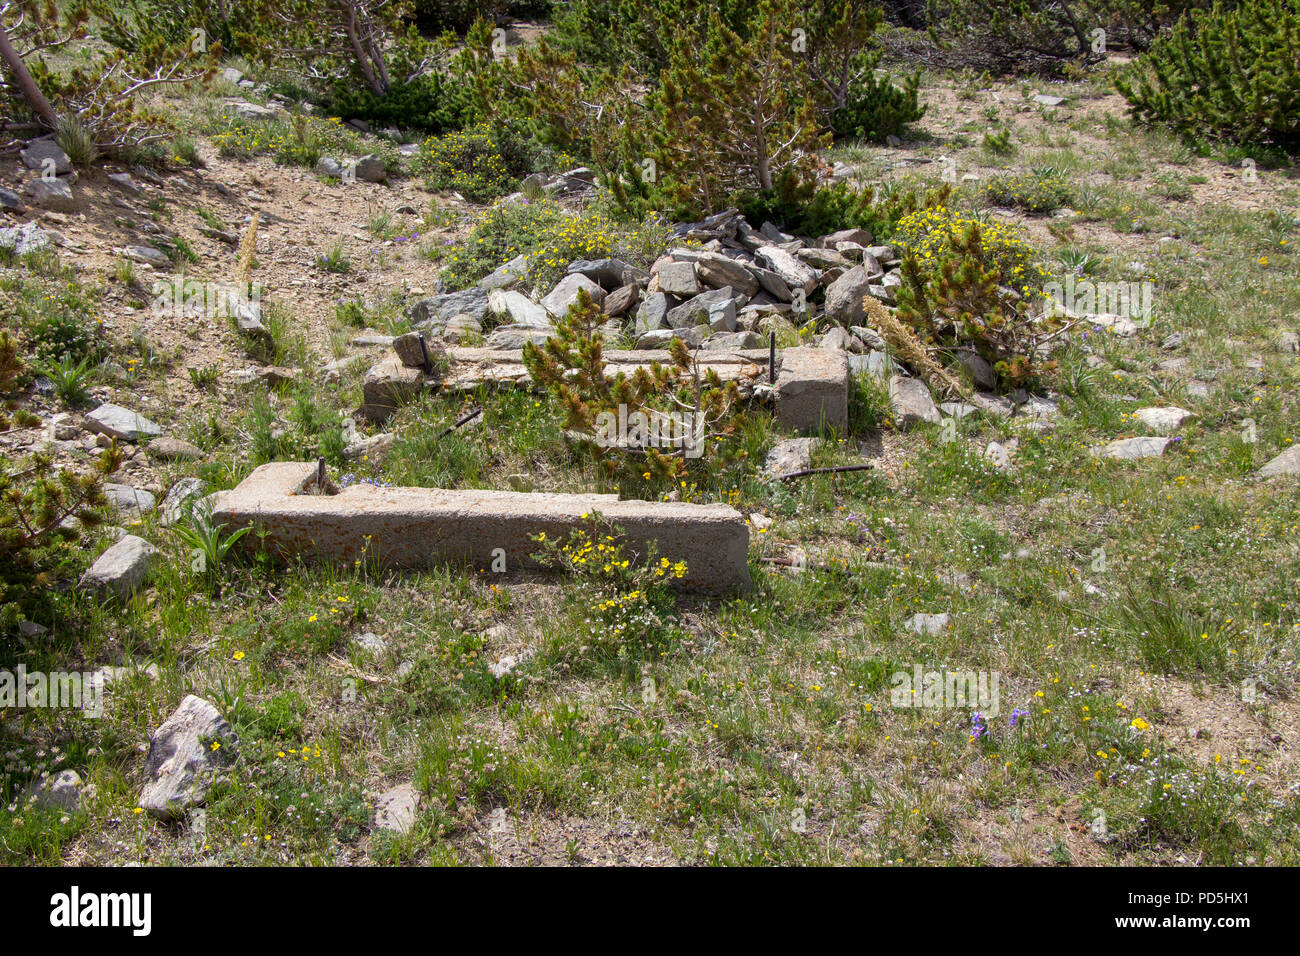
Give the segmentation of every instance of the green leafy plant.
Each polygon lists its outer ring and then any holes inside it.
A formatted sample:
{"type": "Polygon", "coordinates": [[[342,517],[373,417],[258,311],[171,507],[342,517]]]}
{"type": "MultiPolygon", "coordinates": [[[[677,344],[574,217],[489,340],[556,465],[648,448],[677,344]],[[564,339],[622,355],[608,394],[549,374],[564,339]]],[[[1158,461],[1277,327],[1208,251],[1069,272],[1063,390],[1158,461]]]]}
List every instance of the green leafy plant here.
{"type": "Polygon", "coordinates": [[[210,586],[214,586],[219,579],[221,567],[230,551],[239,540],[252,530],[252,526],[246,526],[226,535],[222,533],[226,525],[212,522],[210,509],[199,506],[191,509],[188,524],[177,524],[172,527],[173,533],[189,548],[192,561],[191,566],[210,586]]]}
{"type": "Polygon", "coordinates": [[[676,614],[672,583],[687,575],[687,564],[657,554],[652,548],[645,553],[634,553],[625,541],[620,528],[598,514],[589,515],[589,526],[572,529],[565,540],[550,539],[544,532],[533,537],[539,548],[531,557],[542,567],[561,569],[578,581],[577,600],[586,622],[586,640],[594,645],[595,654],[607,665],[631,673],[637,662],[662,654],[676,635],[676,614]]]}
{"type": "Polygon", "coordinates": [[[74,362],[69,354],[65,354],[59,361],[42,366],[41,372],[53,383],[56,393],[65,404],[71,407],[76,407],[84,403],[88,396],[88,386],[94,370],[92,359],[87,357],[78,362],[74,362]]]}
{"type": "Polygon", "coordinates": [[[902,223],[896,240],[903,250],[902,284],[898,292],[897,318],[915,331],[924,344],[954,355],[961,349],[971,349],[991,364],[1004,388],[1022,387],[1055,366],[1042,358],[1040,345],[1056,331],[1060,323],[1040,314],[1039,297],[1046,272],[1036,263],[1034,250],[1015,231],[999,222],[984,224],[941,209],[920,212],[902,223]]]}

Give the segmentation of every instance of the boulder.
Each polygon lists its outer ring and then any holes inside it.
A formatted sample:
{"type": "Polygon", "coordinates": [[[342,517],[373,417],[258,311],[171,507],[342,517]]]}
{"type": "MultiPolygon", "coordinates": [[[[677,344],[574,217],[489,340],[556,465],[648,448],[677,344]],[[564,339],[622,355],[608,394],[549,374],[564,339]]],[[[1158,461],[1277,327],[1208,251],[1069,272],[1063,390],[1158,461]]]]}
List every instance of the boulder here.
{"type": "Polygon", "coordinates": [[[421,370],[406,366],[395,356],[374,366],[367,372],[363,382],[363,405],[361,411],[364,416],[372,420],[385,420],[399,407],[409,402],[418,394],[423,378],[421,370]]]}
{"type": "Polygon", "coordinates": [[[85,416],[84,425],[87,430],[123,441],[136,442],[143,438],[153,438],[162,434],[161,427],[143,416],[126,408],[110,403],[103,403],[85,416]]]}
{"type": "Polygon", "coordinates": [[[1151,431],[1159,435],[1173,434],[1178,428],[1182,421],[1191,416],[1191,412],[1181,408],[1170,406],[1168,407],[1151,407],[1139,409],[1133,413],[1135,418],[1140,421],[1151,431]]]}
{"type": "Polygon", "coordinates": [[[704,252],[699,255],[694,264],[698,280],[708,287],[717,289],[729,287],[746,296],[753,296],[759,290],[759,282],[756,276],[741,262],[718,253],[704,252]]]}
{"type": "Polygon", "coordinates": [[[640,333],[658,330],[664,325],[670,305],[668,297],[663,292],[656,292],[646,297],[641,304],[637,312],[635,327],[636,331],[640,333]]]}
{"type": "Polygon", "coordinates": [[[1300,445],[1292,445],[1271,460],[1261,468],[1258,474],[1260,478],[1291,477],[1300,475],[1300,445]]]}
{"type": "Polygon", "coordinates": [[[132,244],[124,247],[122,253],[126,258],[159,268],[166,268],[171,265],[171,261],[167,255],[160,250],[153,247],[132,244]]]}
{"type": "Polygon", "coordinates": [[[756,255],[791,289],[801,288],[807,293],[812,291],[816,286],[819,278],[817,270],[798,259],[790,253],[779,247],[770,245],[758,248],[756,255]]]}
{"type": "Polygon", "coordinates": [[[97,599],[113,596],[124,602],[144,583],[157,551],[153,546],[143,539],[133,535],[125,535],[101,554],[79,580],[78,589],[97,599]]]}
{"type": "Polygon", "coordinates": [[[844,273],[827,287],[825,298],[825,314],[827,319],[842,326],[861,326],[865,320],[866,314],[863,302],[868,292],[870,278],[863,266],[855,266],[844,273]]]}
{"type": "Polygon", "coordinates": [[[699,294],[700,288],[693,264],[684,262],[671,262],[661,265],[657,274],[659,292],[684,297],[693,297],[699,294]]]}
{"type": "Polygon", "coordinates": [[[634,283],[629,283],[618,288],[606,296],[603,306],[603,310],[606,315],[613,317],[623,316],[637,301],[640,295],[640,286],[634,283]]]}
{"type": "Polygon", "coordinates": [[[56,177],[40,177],[27,181],[22,191],[39,207],[53,211],[68,213],[75,212],[78,206],[71,189],[67,182],[56,177]]]}
{"type": "Polygon", "coordinates": [[[356,178],[361,181],[375,183],[384,181],[387,175],[383,161],[377,154],[368,154],[356,159],[354,169],[356,178]]]}
{"type": "Polygon", "coordinates": [[[18,226],[0,229],[0,248],[12,249],[16,256],[20,256],[46,248],[53,243],[52,234],[39,228],[36,222],[28,222],[18,226]]]}
{"type": "Polygon", "coordinates": [[[667,325],[673,328],[690,327],[701,324],[707,324],[710,320],[710,311],[716,303],[731,302],[733,307],[732,315],[734,321],[734,293],[730,286],[703,292],[668,310],[665,317],[667,325]]]}
{"type": "Polygon", "coordinates": [[[418,332],[409,332],[394,338],[393,343],[393,348],[399,360],[405,367],[426,370],[431,366],[434,355],[422,333],[418,332]]]}
{"type": "Polygon", "coordinates": [[[169,436],[161,436],[150,441],[147,446],[148,453],[153,457],[173,461],[196,460],[203,457],[203,452],[199,448],[188,442],[169,436]]]}
{"type": "Polygon", "coordinates": [[[318,175],[336,179],[342,179],[344,170],[342,166],[336,159],[326,156],[321,156],[317,161],[314,168],[314,172],[318,175]]]}
{"type": "Polygon", "coordinates": [[[925,383],[918,379],[894,375],[889,382],[888,388],[895,421],[901,429],[909,429],[923,422],[939,423],[941,416],[925,383]]]}
{"type": "Polygon", "coordinates": [[[516,287],[526,278],[528,270],[528,258],[522,254],[499,267],[477,283],[478,288],[489,292],[495,289],[511,289],[516,287]]]}
{"type": "Polygon", "coordinates": [[[119,483],[107,482],[103,484],[104,493],[117,509],[124,511],[134,511],[142,515],[151,512],[156,505],[156,500],[153,494],[146,490],[119,483]]]}
{"type": "Polygon", "coordinates": [[[735,332],[719,332],[710,336],[702,343],[701,348],[708,350],[737,351],[759,349],[764,348],[767,344],[763,336],[755,332],[749,331],[737,331],[735,332]]]}
{"type": "Polygon", "coordinates": [[[144,785],[136,805],[153,815],[165,820],[175,819],[190,809],[204,803],[212,786],[221,780],[237,757],[239,741],[235,732],[212,703],[190,694],[151,737],[144,767],[144,785]]]}
{"type": "Polygon", "coordinates": [[[425,298],[417,301],[407,312],[415,328],[427,327],[435,334],[440,334],[447,323],[457,315],[469,315],[481,324],[489,310],[489,291],[481,288],[473,287],[461,291],[425,298]]]}
{"type": "Polygon", "coordinates": [[[586,291],[589,297],[598,305],[603,305],[607,294],[600,285],[580,273],[571,273],[562,278],[552,290],[541,300],[541,304],[553,317],[560,318],[566,315],[571,307],[577,303],[580,291],[586,291]]]}
{"type": "Polygon", "coordinates": [[[545,307],[534,302],[519,292],[497,289],[488,293],[488,308],[495,314],[509,320],[509,324],[535,328],[549,328],[552,322],[551,315],[545,307]]]}
{"type": "Polygon", "coordinates": [[[644,284],[649,277],[644,270],[631,265],[620,259],[608,258],[596,260],[578,260],[570,263],[566,270],[568,275],[580,275],[598,284],[608,292],[628,284],[644,284]]]}

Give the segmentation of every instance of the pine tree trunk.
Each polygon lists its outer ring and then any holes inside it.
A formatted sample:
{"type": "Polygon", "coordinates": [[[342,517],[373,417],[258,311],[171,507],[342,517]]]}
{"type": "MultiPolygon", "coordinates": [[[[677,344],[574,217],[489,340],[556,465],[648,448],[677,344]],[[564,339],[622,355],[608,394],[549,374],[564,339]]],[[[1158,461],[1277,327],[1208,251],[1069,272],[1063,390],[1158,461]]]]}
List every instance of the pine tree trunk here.
{"type": "Polygon", "coordinates": [[[4,26],[0,23],[0,57],[9,68],[13,75],[19,89],[38,117],[52,130],[58,127],[58,117],[50,103],[39,88],[12,44],[4,26]]]}

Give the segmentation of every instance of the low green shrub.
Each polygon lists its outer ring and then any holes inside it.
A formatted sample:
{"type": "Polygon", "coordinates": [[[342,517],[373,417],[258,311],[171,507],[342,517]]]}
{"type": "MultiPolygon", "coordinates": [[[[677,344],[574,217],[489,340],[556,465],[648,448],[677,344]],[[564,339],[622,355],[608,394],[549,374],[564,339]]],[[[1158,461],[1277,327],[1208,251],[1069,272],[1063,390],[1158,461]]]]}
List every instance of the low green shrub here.
{"type": "Polygon", "coordinates": [[[1129,102],[1131,114],[1143,121],[1164,124],[1193,139],[1222,139],[1242,144],[1293,150],[1300,145],[1300,57],[1296,53],[1300,37],[1300,0],[1243,0],[1239,3],[1217,4],[1209,11],[1196,11],[1176,24],[1168,35],[1157,38],[1149,50],[1116,79],[1116,88],[1129,102]]]}
{"type": "Polygon", "coordinates": [[[1051,170],[1033,170],[995,176],[986,184],[983,191],[985,200],[992,205],[1022,209],[1029,214],[1048,214],[1065,205],[1070,200],[1070,189],[1058,173],[1051,170]]]}

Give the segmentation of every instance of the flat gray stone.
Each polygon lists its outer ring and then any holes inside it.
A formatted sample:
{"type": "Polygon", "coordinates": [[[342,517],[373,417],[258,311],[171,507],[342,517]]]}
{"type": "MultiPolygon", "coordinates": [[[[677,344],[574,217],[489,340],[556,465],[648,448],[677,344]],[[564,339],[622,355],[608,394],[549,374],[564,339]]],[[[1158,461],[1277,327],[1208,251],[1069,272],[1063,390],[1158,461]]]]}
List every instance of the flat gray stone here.
{"type": "Polygon", "coordinates": [[[803,262],[787,251],[777,246],[762,246],[755,252],[759,259],[787,285],[792,289],[803,288],[805,292],[811,292],[816,286],[819,278],[817,270],[803,262]]]}
{"type": "Polygon", "coordinates": [[[672,295],[684,297],[693,297],[699,294],[700,288],[693,263],[670,262],[661,265],[657,274],[659,291],[672,295]]]}
{"type": "Polygon", "coordinates": [[[742,295],[751,296],[757,292],[760,286],[757,278],[747,266],[739,261],[717,253],[701,252],[695,262],[695,268],[698,279],[705,285],[711,288],[730,287],[742,295]]]}
{"type": "Polygon", "coordinates": [[[127,258],[160,268],[168,267],[172,262],[165,253],[151,246],[133,245],[127,245],[123,250],[123,255],[127,258]]]}
{"type": "Polygon", "coordinates": [[[1171,439],[1167,437],[1135,437],[1111,442],[1102,448],[1093,450],[1093,455],[1112,459],[1129,460],[1161,456],[1171,439]]]}
{"type": "Polygon", "coordinates": [[[430,297],[417,301],[407,312],[415,328],[427,327],[436,334],[440,333],[447,322],[457,315],[468,314],[481,323],[489,312],[488,291],[477,287],[471,287],[461,291],[430,297]]]}
{"type": "Polygon", "coordinates": [[[414,824],[420,801],[420,795],[411,784],[402,784],[388,790],[377,798],[375,810],[375,824],[377,829],[391,832],[401,835],[407,833],[414,824]]]}
{"type": "Polygon", "coordinates": [[[1259,474],[1260,478],[1289,477],[1300,475],[1300,445],[1292,445],[1271,460],[1260,469],[1259,474]]]}
{"type": "Polygon", "coordinates": [[[54,211],[67,213],[76,212],[77,204],[69,184],[65,181],[56,177],[52,178],[40,177],[27,181],[22,190],[39,207],[54,211]]]}
{"type": "Polygon", "coordinates": [[[738,351],[764,348],[768,344],[763,336],[755,332],[749,331],[737,331],[735,332],[721,332],[711,335],[702,343],[701,348],[708,350],[731,351],[738,351]]]}
{"type": "Polygon", "coordinates": [[[128,600],[131,594],[144,583],[158,550],[142,538],[128,534],[121,538],[102,553],[78,581],[78,589],[97,598],[113,596],[122,601],[128,600]]]}
{"type": "Polygon", "coordinates": [[[52,139],[42,138],[30,142],[20,153],[20,159],[28,169],[43,173],[48,169],[56,175],[66,174],[72,171],[72,165],[69,157],[52,139]]]}
{"type": "Polygon", "coordinates": [[[87,430],[124,441],[136,442],[143,438],[153,438],[162,434],[162,428],[147,418],[126,408],[110,403],[104,403],[86,415],[84,423],[87,430]]]}
{"type": "Polygon", "coordinates": [[[151,456],[173,461],[196,460],[204,457],[201,449],[186,441],[169,436],[161,436],[150,441],[147,446],[147,451],[151,456]]]}
{"type": "Polygon", "coordinates": [[[489,292],[495,289],[512,289],[518,286],[527,276],[528,268],[528,258],[523,255],[519,255],[496,269],[477,283],[478,288],[489,292]]]}
{"type": "Polygon", "coordinates": [[[697,326],[677,329],[670,328],[653,330],[642,334],[637,338],[635,345],[636,350],[659,349],[667,349],[674,338],[680,338],[687,347],[692,349],[699,348],[705,340],[707,327],[702,328],[697,326]]]}
{"type": "Polygon", "coordinates": [[[641,304],[636,314],[635,331],[641,333],[655,331],[661,328],[665,323],[670,304],[667,296],[661,292],[657,292],[646,297],[641,304]]]}
{"type": "Polygon", "coordinates": [[[146,490],[119,483],[107,482],[102,485],[105,493],[114,506],[123,511],[135,511],[141,514],[146,514],[152,511],[156,505],[156,500],[154,495],[146,490]]]}
{"type": "MultiPolygon", "coordinates": [[[[732,315],[734,320],[734,291],[729,287],[704,291],[681,304],[668,309],[665,319],[668,326],[677,329],[710,323],[710,313],[715,304],[732,302],[732,315]]],[[[718,331],[734,331],[734,323],[732,329],[721,329],[718,331]]]]}
{"type": "Polygon", "coordinates": [[[506,350],[521,349],[525,343],[531,343],[539,346],[544,345],[547,339],[556,333],[553,326],[513,325],[503,325],[496,328],[487,336],[483,343],[486,348],[506,350]]]}

